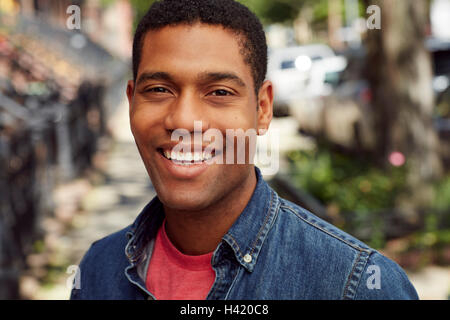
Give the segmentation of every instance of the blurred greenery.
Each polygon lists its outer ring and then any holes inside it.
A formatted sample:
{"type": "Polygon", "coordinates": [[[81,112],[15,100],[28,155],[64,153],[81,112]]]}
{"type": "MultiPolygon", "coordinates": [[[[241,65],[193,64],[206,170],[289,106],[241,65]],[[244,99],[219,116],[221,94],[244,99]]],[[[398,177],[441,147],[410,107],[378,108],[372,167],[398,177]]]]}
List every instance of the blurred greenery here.
{"type": "Polygon", "coordinates": [[[447,175],[447,176],[443,178],[438,182],[435,185],[435,199],[433,203],[433,209],[444,210],[450,210],[450,175],[447,175]]]}
{"type": "Polygon", "coordinates": [[[41,253],[45,251],[45,245],[44,241],[40,239],[41,240],[36,240],[33,244],[32,248],[34,253],[41,253]]]}
{"type": "Polygon", "coordinates": [[[131,3],[134,10],[134,11],[133,33],[136,28],[138,23],[145,14],[149,8],[152,3],[156,1],[152,0],[144,1],[140,0],[130,0],[131,3]]]}
{"type": "Polygon", "coordinates": [[[291,175],[296,185],[306,190],[323,203],[329,205],[333,205],[339,212],[346,211],[355,211],[364,212],[395,207],[395,201],[405,188],[406,166],[394,167],[388,172],[374,166],[365,159],[360,159],[335,152],[331,152],[325,148],[318,148],[318,150],[306,151],[292,151],[288,156],[291,161],[291,175]]]}
{"type": "MultiPolygon", "coordinates": [[[[239,0],[237,1],[245,5],[257,15],[261,19],[263,23],[267,24],[272,23],[280,23],[292,21],[296,18],[297,14],[304,3],[310,0],[295,0],[291,1],[269,0],[239,0]]],[[[318,1],[322,3],[322,0],[318,1]]]]}
{"type": "Polygon", "coordinates": [[[446,118],[450,118],[450,89],[447,89],[446,91],[441,94],[438,98],[437,105],[435,111],[435,116],[440,117],[446,118]]]}
{"type": "MultiPolygon", "coordinates": [[[[312,23],[318,23],[326,21],[328,14],[328,0],[236,0],[245,5],[257,15],[264,24],[279,23],[292,23],[296,18],[301,10],[307,7],[312,9],[312,23]]],[[[138,22],[143,16],[151,5],[155,0],[144,1],[138,0],[130,0],[131,3],[134,10],[134,28],[136,28],[138,22]]],[[[101,0],[102,6],[107,6],[118,0],[101,0]]],[[[343,14],[345,11],[345,6],[342,6],[343,14]]]]}
{"type": "MultiPolygon", "coordinates": [[[[438,215],[434,211],[426,215],[424,230],[416,232],[409,237],[410,240],[405,250],[411,252],[413,251],[422,253],[420,260],[416,264],[413,268],[419,269],[431,263],[446,265],[448,265],[448,255],[450,243],[450,230],[447,223],[447,228],[440,229],[438,225],[439,221],[438,215]]],[[[446,219],[449,220],[448,213],[446,219]]]]}
{"type": "MultiPolygon", "coordinates": [[[[333,217],[338,218],[335,224],[348,232],[352,233],[363,228],[369,229],[369,239],[365,239],[375,248],[382,248],[385,244],[385,222],[379,212],[388,212],[399,205],[397,200],[408,195],[408,186],[406,180],[408,167],[408,163],[400,167],[381,168],[377,166],[367,157],[358,157],[331,150],[325,145],[321,145],[316,149],[303,151],[293,151],[287,154],[290,163],[289,176],[293,185],[304,190],[313,196],[326,206],[333,217]]],[[[424,229],[414,235],[412,240],[411,247],[437,247],[450,244],[450,230],[440,228],[438,221],[442,220],[443,212],[450,212],[450,175],[447,175],[434,184],[435,198],[426,216],[424,229]]]]}
{"type": "MultiPolygon", "coordinates": [[[[133,34],[134,32],[140,19],[143,17],[151,5],[156,0],[149,0],[145,1],[139,0],[129,0],[132,6],[134,13],[133,30],[133,34]]],[[[101,2],[100,2],[103,7],[107,7],[111,5],[117,1],[118,0],[101,0],[101,2]]]]}

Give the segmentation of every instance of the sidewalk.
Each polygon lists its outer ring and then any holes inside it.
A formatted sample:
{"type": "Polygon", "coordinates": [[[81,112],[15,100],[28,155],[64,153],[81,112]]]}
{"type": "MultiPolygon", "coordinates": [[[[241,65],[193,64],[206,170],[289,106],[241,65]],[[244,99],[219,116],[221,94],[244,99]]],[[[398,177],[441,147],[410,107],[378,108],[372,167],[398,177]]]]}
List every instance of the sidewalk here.
{"type": "Polygon", "coordinates": [[[416,273],[408,272],[407,273],[410,280],[413,284],[421,300],[448,300],[450,297],[450,266],[443,267],[437,266],[428,266],[421,271],[416,273]]]}

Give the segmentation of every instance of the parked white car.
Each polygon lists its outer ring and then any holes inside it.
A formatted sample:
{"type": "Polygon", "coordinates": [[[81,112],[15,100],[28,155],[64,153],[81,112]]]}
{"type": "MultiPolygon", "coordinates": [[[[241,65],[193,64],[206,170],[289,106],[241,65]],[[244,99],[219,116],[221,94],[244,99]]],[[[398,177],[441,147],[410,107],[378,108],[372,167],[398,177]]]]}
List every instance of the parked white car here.
{"type": "Polygon", "coordinates": [[[275,99],[274,104],[275,112],[282,110],[287,111],[291,101],[313,94],[319,94],[324,88],[327,73],[332,72],[337,72],[344,69],[346,65],[345,58],[336,56],[332,49],[326,45],[320,44],[312,44],[310,45],[282,48],[273,50],[269,52],[269,58],[267,78],[273,82],[275,99]]]}

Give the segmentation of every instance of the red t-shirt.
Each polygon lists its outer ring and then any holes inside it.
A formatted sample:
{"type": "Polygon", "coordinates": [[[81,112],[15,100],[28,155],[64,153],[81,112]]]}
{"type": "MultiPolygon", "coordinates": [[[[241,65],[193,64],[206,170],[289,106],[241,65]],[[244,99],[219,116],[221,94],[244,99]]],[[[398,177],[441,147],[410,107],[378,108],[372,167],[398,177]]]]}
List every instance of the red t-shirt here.
{"type": "Polygon", "coordinates": [[[192,256],[181,253],[170,241],[165,230],[165,220],[157,234],[151,258],[147,272],[146,283],[147,289],[159,300],[201,300],[205,299],[215,279],[215,273],[211,265],[211,259],[213,252],[202,255],[192,256]]]}

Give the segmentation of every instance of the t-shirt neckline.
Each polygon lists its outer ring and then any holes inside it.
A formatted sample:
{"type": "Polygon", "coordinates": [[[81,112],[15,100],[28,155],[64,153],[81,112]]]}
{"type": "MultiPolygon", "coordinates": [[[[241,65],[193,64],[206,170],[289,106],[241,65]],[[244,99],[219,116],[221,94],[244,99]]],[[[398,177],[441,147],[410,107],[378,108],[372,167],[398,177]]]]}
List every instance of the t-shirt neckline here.
{"type": "Polygon", "coordinates": [[[161,243],[162,248],[168,257],[172,262],[185,269],[193,271],[203,271],[207,270],[211,268],[211,260],[213,252],[208,253],[200,255],[187,255],[178,250],[173,244],[170,240],[166,232],[165,223],[166,225],[166,220],[164,220],[159,232],[161,243]]]}

